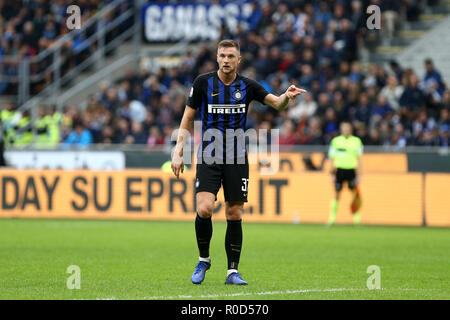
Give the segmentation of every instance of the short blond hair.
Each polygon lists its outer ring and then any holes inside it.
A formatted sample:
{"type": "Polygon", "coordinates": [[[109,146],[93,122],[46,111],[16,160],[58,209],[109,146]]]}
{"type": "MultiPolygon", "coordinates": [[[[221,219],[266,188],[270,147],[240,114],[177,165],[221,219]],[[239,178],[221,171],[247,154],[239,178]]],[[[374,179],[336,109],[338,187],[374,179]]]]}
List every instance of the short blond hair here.
{"type": "Polygon", "coordinates": [[[221,41],[218,43],[218,49],[226,47],[227,48],[232,47],[236,48],[238,52],[240,52],[240,48],[239,44],[235,41],[230,39],[226,39],[221,41]]]}

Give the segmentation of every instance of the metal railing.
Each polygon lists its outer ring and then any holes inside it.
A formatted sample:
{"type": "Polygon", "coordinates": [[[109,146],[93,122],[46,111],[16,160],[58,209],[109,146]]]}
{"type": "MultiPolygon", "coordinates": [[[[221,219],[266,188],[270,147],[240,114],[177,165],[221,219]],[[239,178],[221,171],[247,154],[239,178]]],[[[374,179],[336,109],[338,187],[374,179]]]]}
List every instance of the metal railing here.
{"type": "MultiPolygon", "coordinates": [[[[54,98],[53,104],[56,105],[59,110],[64,106],[69,99],[102,80],[108,80],[112,82],[115,80],[110,78],[117,70],[130,63],[138,64],[142,58],[149,56],[141,52],[136,53],[136,52],[121,57],[106,67],[95,73],[90,76],[69,89],[65,93],[54,98]]],[[[161,51],[157,51],[152,55],[159,56],[163,56],[180,55],[184,53],[189,45],[188,41],[181,41],[176,43],[161,51]]],[[[82,110],[87,104],[88,98],[87,96],[83,99],[84,101],[79,106],[82,110]]]]}
{"type": "MultiPolygon", "coordinates": [[[[126,39],[139,37],[139,8],[140,0],[116,0],[102,8],[99,12],[82,23],[81,29],[72,31],[60,37],[47,49],[32,57],[8,56],[1,57],[0,66],[2,70],[0,81],[9,85],[17,86],[17,102],[20,106],[19,110],[26,110],[34,105],[33,98],[45,98],[58,96],[62,86],[69,84],[81,73],[89,68],[101,69],[104,65],[105,56],[113,50],[126,39]]],[[[136,45],[140,42],[135,40],[136,45]]]]}

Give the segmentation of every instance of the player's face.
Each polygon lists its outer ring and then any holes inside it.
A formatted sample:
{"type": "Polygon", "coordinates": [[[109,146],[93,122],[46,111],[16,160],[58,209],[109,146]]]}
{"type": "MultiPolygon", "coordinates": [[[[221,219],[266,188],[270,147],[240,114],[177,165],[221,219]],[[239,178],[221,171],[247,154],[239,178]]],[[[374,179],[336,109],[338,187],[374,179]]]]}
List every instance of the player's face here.
{"type": "Polygon", "coordinates": [[[345,136],[348,136],[352,134],[352,126],[348,123],[343,123],[341,126],[341,134],[345,136]]]}
{"type": "Polygon", "coordinates": [[[238,50],[236,48],[232,47],[222,47],[218,49],[217,57],[217,61],[219,66],[219,70],[225,74],[231,74],[237,71],[237,67],[241,60],[241,57],[238,50]]]}

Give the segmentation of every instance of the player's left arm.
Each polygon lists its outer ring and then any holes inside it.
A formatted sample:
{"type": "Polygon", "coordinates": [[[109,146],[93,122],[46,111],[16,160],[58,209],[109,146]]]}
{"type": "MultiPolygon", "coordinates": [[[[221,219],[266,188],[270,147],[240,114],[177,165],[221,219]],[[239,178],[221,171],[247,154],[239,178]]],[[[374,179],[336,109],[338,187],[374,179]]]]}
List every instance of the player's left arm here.
{"type": "Polygon", "coordinates": [[[358,158],[358,163],[356,171],[355,169],[356,173],[356,179],[355,179],[358,185],[360,183],[361,179],[362,166],[362,162],[361,157],[358,158]]]}
{"type": "Polygon", "coordinates": [[[273,94],[268,94],[264,99],[264,104],[265,104],[274,108],[279,111],[280,111],[284,110],[287,106],[289,102],[289,100],[294,99],[299,95],[307,92],[306,90],[299,88],[298,89],[295,85],[291,85],[286,91],[286,92],[279,96],[277,96],[273,94]]]}
{"type": "Polygon", "coordinates": [[[363,146],[362,142],[360,140],[360,145],[357,151],[358,160],[357,163],[357,167],[355,171],[356,175],[356,179],[355,180],[358,185],[361,181],[362,165],[362,164],[363,146]]]}
{"type": "Polygon", "coordinates": [[[333,139],[330,144],[328,153],[328,157],[330,160],[330,178],[333,183],[335,183],[335,178],[336,168],[334,164],[334,158],[336,154],[336,148],[334,144],[335,143],[335,139],[333,139]]]}

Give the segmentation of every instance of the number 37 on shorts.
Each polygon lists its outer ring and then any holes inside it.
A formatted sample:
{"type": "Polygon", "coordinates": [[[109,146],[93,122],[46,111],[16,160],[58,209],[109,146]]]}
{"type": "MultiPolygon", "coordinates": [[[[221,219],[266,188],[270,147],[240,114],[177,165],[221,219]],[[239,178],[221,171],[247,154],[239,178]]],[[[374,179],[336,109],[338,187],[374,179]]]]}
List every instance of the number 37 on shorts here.
{"type": "Polygon", "coordinates": [[[248,187],[249,179],[245,178],[242,178],[242,181],[243,185],[241,189],[241,191],[246,192],[248,191],[248,187]]]}

